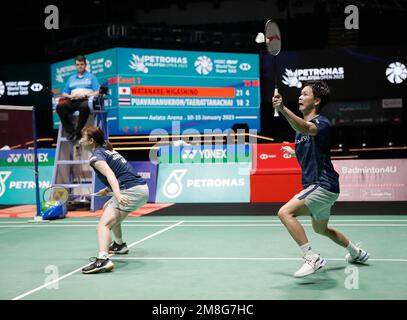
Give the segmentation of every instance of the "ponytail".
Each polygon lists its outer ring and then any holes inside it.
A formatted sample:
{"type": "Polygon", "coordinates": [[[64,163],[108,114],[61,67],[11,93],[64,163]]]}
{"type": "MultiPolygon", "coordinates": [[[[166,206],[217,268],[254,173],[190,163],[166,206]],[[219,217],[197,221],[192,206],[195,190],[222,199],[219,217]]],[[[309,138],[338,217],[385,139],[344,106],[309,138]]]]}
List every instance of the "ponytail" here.
{"type": "Polygon", "coordinates": [[[110,151],[114,150],[113,149],[112,145],[109,140],[104,140],[104,144],[103,142],[102,147],[110,151]]]}

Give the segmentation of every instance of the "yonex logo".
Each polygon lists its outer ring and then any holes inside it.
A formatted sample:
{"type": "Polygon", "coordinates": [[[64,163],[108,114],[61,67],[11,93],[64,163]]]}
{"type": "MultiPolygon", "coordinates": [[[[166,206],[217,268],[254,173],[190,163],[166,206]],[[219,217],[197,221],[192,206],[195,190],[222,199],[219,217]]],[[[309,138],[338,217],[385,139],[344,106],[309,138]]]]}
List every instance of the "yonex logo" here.
{"type": "Polygon", "coordinates": [[[186,149],[186,147],[183,151],[182,158],[185,159],[194,159],[197,154],[199,154],[201,158],[208,159],[223,159],[227,158],[226,150],[225,149],[221,150],[222,149],[208,150],[207,150],[186,149]]]}
{"type": "Polygon", "coordinates": [[[42,84],[40,83],[33,83],[30,88],[31,88],[32,91],[37,92],[41,91],[43,88],[42,84]]]}
{"type": "Polygon", "coordinates": [[[185,159],[194,159],[195,155],[197,154],[198,150],[194,149],[187,149],[185,147],[182,153],[182,158],[185,159]]]}
{"type": "Polygon", "coordinates": [[[106,68],[110,68],[112,65],[112,61],[108,59],[108,60],[105,61],[105,66],[106,68]]]}
{"type": "Polygon", "coordinates": [[[4,172],[0,172],[0,197],[2,197],[6,190],[5,183],[9,176],[10,176],[11,172],[12,171],[2,171],[4,172]]]}
{"type": "Polygon", "coordinates": [[[202,56],[198,57],[194,64],[195,67],[197,72],[200,74],[206,75],[210,73],[211,72],[213,68],[213,64],[211,59],[209,57],[205,56],[202,56]]]}
{"type": "Polygon", "coordinates": [[[395,84],[399,84],[403,82],[407,77],[407,69],[405,65],[399,62],[395,62],[393,63],[392,63],[387,67],[386,72],[387,80],[391,83],[395,84]]]}
{"type": "Polygon", "coordinates": [[[241,63],[239,66],[239,68],[243,71],[249,71],[251,69],[251,65],[247,63],[241,63]]]}
{"type": "Polygon", "coordinates": [[[14,163],[12,162],[16,163],[18,162],[22,155],[20,154],[9,154],[8,159],[7,157],[7,162],[10,163],[14,163]]]}

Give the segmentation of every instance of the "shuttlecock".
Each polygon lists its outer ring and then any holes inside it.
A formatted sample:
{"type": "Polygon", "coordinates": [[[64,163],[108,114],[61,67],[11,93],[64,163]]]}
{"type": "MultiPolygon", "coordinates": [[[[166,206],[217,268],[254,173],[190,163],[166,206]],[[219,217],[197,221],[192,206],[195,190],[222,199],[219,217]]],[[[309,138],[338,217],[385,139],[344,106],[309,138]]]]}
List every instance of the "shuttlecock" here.
{"type": "Polygon", "coordinates": [[[255,39],[256,43],[264,43],[265,41],[265,37],[264,33],[260,32],[259,32],[256,37],[255,39]]]}

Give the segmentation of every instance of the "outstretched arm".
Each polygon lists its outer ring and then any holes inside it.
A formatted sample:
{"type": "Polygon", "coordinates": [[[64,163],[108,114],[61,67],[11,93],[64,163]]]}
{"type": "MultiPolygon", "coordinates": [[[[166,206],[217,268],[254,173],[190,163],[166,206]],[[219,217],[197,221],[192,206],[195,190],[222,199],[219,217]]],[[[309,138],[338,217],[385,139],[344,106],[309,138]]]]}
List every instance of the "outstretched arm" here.
{"type": "Polygon", "coordinates": [[[273,107],[283,115],[288,121],[291,127],[296,131],[302,133],[300,134],[315,136],[317,133],[317,126],[313,123],[308,121],[308,122],[301,118],[296,115],[286,107],[284,106],[281,95],[277,95],[273,97],[273,107]]]}

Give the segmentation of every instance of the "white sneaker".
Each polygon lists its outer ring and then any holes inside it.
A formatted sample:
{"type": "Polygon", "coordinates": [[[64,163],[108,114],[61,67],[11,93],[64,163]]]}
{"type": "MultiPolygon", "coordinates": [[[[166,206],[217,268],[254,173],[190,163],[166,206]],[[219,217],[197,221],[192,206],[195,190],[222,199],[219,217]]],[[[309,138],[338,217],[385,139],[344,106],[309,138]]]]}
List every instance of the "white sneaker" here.
{"type": "Polygon", "coordinates": [[[359,250],[359,252],[357,256],[355,257],[353,257],[349,254],[351,253],[346,254],[345,258],[348,263],[358,263],[362,264],[366,262],[369,258],[370,256],[368,252],[360,248],[358,248],[359,250]]]}
{"type": "Polygon", "coordinates": [[[320,269],[326,264],[326,260],[321,257],[320,255],[316,254],[312,255],[308,254],[306,254],[303,258],[305,262],[304,263],[302,267],[297,271],[294,274],[295,277],[304,277],[313,273],[320,269]]]}

